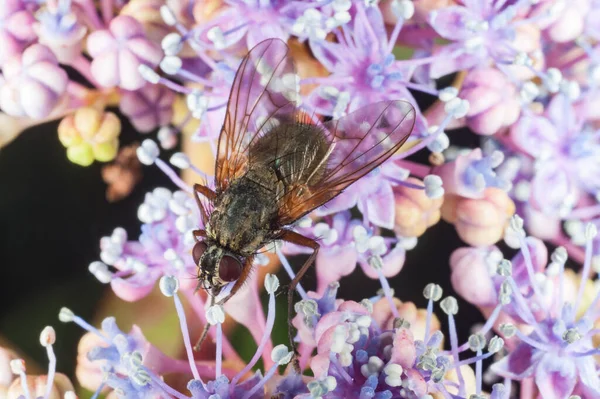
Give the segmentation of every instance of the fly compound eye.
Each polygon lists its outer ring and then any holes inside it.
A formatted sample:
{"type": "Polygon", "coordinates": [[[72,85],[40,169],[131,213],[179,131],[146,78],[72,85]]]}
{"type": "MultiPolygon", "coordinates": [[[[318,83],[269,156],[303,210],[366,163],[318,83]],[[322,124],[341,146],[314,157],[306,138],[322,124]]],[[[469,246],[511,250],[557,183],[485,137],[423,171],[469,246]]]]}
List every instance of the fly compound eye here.
{"type": "Polygon", "coordinates": [[[192,250],[192,254],[194,262],[198,267],[201,258],[203,254],[206,250],[207,249],[207,245],[203,242],[197,242],[194,246],[192,250]]]}
{"type": "Polygon", "coordinates": [[[236,258],[228,255],[222,256],[219,266],[219,277],[222,281],[227,282],[231,282],[237,280],[241,275],[242,269],[242,265],[240,261],[236,258]]]}

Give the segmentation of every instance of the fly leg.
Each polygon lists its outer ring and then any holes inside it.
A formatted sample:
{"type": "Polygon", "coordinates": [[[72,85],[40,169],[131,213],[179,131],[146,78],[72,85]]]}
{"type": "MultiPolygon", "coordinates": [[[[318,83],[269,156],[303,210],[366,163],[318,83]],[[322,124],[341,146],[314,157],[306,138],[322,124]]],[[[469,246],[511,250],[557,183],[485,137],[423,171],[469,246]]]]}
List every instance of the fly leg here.
{"type": "Polygon", "coordinates": [[[211,202],[213,202],[216,198],[216,193],[208,187],[200,184],[194,184],[193,188],[194,192],[194,197],[196,201],[199,211],[200,209],[202,219],[205,224],[208,220],[208,216],[205,205],[202,202],[198,194],[200,194],[211,202]]]}
{"type": "Polygon", "coordinates": [[[200,184],[194,184],[193,188],[195,192],[200,194],[202,195],[211,201],[213,201],[216,197],[216,193],[208,187],[200,184]]]}
{"type": "MultiPolygon", "coordinates": [[[[209,330],[211,326],[208,322],[208,319],[205,324],[202,332],[200,337],[194,346],[194,351],[198,352],[199,351],[200,351],[202,345],[206,338],[207,338],[209,330]]],[[[213,306],[215,302],[215,297],[216,293],[214,291],[211,295],[210,302],[208,309],[209,308],[213,306]]]]}
{"type": "Polygon", "coordinates": [[[318,253],[320,247],[319,243],[312,239],[306,237],[290,230],[286,230],[280,238],[281,240],[313,249],[313,253],[309,257],[297,273],[288,288],[288,338],[290,342],[290,345],[294,352],[293,367],[298,374],[301,374],[298,357],[298,354],[294,340],[294,327],[292,323],[294,292],[297,285],[313,263],[318,253]]]}

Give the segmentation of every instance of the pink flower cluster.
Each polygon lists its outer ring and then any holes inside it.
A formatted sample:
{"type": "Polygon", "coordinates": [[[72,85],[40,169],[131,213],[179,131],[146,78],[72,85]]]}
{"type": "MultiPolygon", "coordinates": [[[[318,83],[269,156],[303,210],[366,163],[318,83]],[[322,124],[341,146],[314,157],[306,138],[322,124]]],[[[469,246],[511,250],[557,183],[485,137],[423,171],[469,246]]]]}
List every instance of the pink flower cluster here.
{"type": "MultiPolygon", "coordinates": [[[[88,359],[78,366],[81,383],[98,393],[109,390],[122,397],[231,398],[409,398],[508,399],[519,381],[520,398],[600,398],[596,339],[600,296],[593,281],[600,258],[600,107],[600,2],[596,0],[384,0],[380,1],[346,0],[292,1],[276,0],[134,0],[127,2],[107,0],[7,0],[0,4],[0,110],[9,117],[37,122],[65,117],[59,133],[71,161],[84,165],[115,156],[119,126],[111,115],[110,146],[98,151],[103,125],[81,115],[92,115],[100,122],[105,107],[116,105],[140,133],[158,131],[157,138],[163,148],[173,148],[183,131],[194,125],[193,142],[207,142],[215,154],[237,69],[247,52],[266,39],[277,38],[287,42],[296,65],[291,90],[300,110],[326,123],[379,101],[406,100],[415,107],[415,128],[405,145],[390,160],[358,181],[333,200],[295,223],[294,231],[321,242],[316,264],[317,283],[313,293],[297,285],[301,300],[294,305],[299,354],[273,342],[279,279],[260,268],[277,258],[290,278],[295,276],[286,256],[308,253],[304,247],[276,243],[254,259],[256,272],[226,306],[210,305],[204,293],[196,294],[193,231],[202,227],[192,188],[163,160],[156,141],[145,139],[136,151],[141,164],[158,166],[181,191],[158,188],[147,194],[138,211],[142,234],[132,239],[120,227],[100,241],[100,258],[88,269],[126,302],[146,297],[156,285],[174,302],[188,359],[170,359],[151,345],[137,328],[125,334],[110,317],[99,331],[65,309],[60,320],[72,321],[89,331],[82,346],[88,359]],[[457,300],[432,282],[424,289],[427,311],[397,300],[388,279],[399,274],[421,235],[443,218],[468,246],[457,249],[449,260],[454,290],[487,318],[462,345],[456,331],[457,300]],[[337,298],[339,280],[355,272],[380,282],[381,292],[357,302],[337,298]],[[228,316],[248,329],[258,347],[250,359],[242,359],[225,333],[224,322],[228,316]],[[191,328],[209,324],[215,360],[196,360],[191,345],[191,328]],[[163,376],[179,372],[190,381],[183,392],[167,384],[163,376]],[[520,252],[509,261],[497,246],[501,240],[520,252]],[[436,302],[448,323],[443,334],[433,311],[436,302]],[[568,255],[583,266],[579,275],[565,267],[568,255]],[[309,373],[299,375],[292,369],[292,357],[309,373]],[[269,298],[265,314],[260,299],[263,286],[269,298]],[[461,146],[469,133],[480,145],[461,146]],[[193,321],[186,315],[179,294],[192,311],[193,321]],[[544,241],[558,247],[550,257],[544,241]],[[250,374],[262,358],[263,370],[250,374]]],[[[179,151],[169,163],[210,184],[213,179],[195,166],[196,159],[179,151]]],[[[12,361],[12,370],[22,384],[20,394],[29,399],[23,363],[12,361]]],[[[251,70],[261,75],[270,65],[260,64],[251,70]]],[[[53,354],[47,386],[53,382],[53,354]]]]}

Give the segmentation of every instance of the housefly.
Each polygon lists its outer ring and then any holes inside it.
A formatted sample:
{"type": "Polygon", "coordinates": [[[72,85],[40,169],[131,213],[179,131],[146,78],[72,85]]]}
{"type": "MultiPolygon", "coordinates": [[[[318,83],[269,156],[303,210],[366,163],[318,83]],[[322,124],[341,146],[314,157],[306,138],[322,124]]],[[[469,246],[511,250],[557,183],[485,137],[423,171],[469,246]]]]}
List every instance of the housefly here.
{"type": "MultiPolygon", "coordinates": [[[[288,323],[291,319],[294,288],[313,262],[319,250],[319,242],[294,232],[291,227],[296,221],[340,194],[347,187],[380,165],[400,149],[411,133],[415,120],[414,107],[406,101],[385,101],[368,105],[341,118],[323,123],[314,121],[299,108],[299,79],[295,71],[288,46],[280,39],[268,39],[256,45],[243,59],[234,79],[217,147],[214,190],[205,185],[194,185],[195,195],[204,223],[204,229],[195,231],[196,243],[191,254],[198,268],[199,285],[208,290],[213,300],[225,285],[232,283],[231,291],[217,303],[223,304],[241,288],[251,272],[254,257],[262,248],[278,239],[312,249],[312,253],[298,272],[288,288],[288,323]]],[[[290,322],[290,344],[295,348],[292,338],[293,329],[290,322]]],[[[199,344],[206,336],[206,330],[199,344]]]]}

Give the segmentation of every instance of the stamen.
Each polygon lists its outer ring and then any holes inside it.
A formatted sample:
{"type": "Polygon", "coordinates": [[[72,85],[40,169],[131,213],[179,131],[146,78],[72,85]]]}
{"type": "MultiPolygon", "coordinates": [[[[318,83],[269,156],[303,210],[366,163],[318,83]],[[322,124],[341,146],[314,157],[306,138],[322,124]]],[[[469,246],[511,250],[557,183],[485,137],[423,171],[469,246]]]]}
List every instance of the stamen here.
{"type": "Polygon", "coordinates": [[[46,385],[46,390],[45,394],[44,399],[49,399],[51,394],[52,389],[55,375],[56,367],[56,358],[55,354],[53,350],[53,345],[56,339],[56,335],[54,329],[50,326],[45,327],[40,335],[40,342],[42,346],[46,347],[47,354],[49,361],[48,371],[46,385]]]}
{"type": "Polygon", "coordinates": [[[444,131],[454,117],[453,114],[447,114],[443,120],[438,127],[436,131],[430,134],[425,138],[420,141],[420,142],[401,154],[401,157],[404,159],[414,154],[422,149],[427,147],[431,143],[436,140],[438,135],[444,132],[444,131]]]}
{"type": "Polygon", "coordinates": [[[340,363],[338,359],[338,354],[331,352],[330,355],[330,360],[340,375],[348,384],[352,384],[353,379],[344,368],[340,363]]]}
{"type": "Polygon", "coordinates": [[[22,359],[15,359],[10,361],[10,367],[13,374],[19,375],[20,379],[21,387],[25,395],[26,399],[32,399],[28,386],[26,378],[25,367],[25,361],[22,359]]]}
{"type": "Polygon", "coordinates": [[[526,335],[521,332],[520,330],[516,329],[515,331],[515,335],[522,341],[533,347],[542,351],[546,351],[547,352],[552,351],[552,346],[544,344],[545,343],[537,341],[533,339],[532,339],[530,335],[526,335]]]}
{"type": "Polygon", "coordinates": [[[159,158],[156,158],[155,163],[170,179],[171,181],[181,189],[190,193],[194,193],[193,192],[192,188],[184,182],[170,166],[165,162],[159,158]]]}
{"type": "MultiPolygon", "coordinates": [[[[484,335],[491,330],[495,323],[502,309],[503,304],[498,304],[491,314],[482,328],[477,332],[484,335]]],[[[464,351],[469,348],[469,343],[467,342],[458,347],[458,351],[459,353],[464,351]]]]}
{"type": "Polygon", "coordinates": [[[222,334],[223,336],[222,328],[222,324],[217,322],[216,329],[216,361],[215,370],[216,368],[215,375],[215,379],[217,379],[221,376],[222,372],[222,334]]]}
{"type": "Polygon", "coordinates": [[[586,285],[590,271],[592,262],[592,254],[593,240],[597,235],[597,229],[595,225],[591,223],[588,223],[585,228],[585,235],[586,241],[585,252],[585,256],[581,278],[580,284],[574,307],[573,317],[574,317],[581,304],[583,297],[586,285]]]}
{"type": "Polygon", "coordinates": [[[269,293],[269,297],[267,319],[265,325],[263,336],[259,344],[255,353],[250,361],[232,380],[230,386],[230,390],[232,390],[240,379],[249,371],[251,370],[258,361],[262,355],[266,346],[269,341],[274,324],[276,312],[275,299],[275,293],[279,287],[279,280],[274,274],[266,274],[264,283],[266,291],[269,293]]]}
{"type": "Polygon", "coordinates": [[[433,302],[437,302],[443,294],[442,288],[436,284],[430,283],[426,285],[423,294],[428,301],[426,320],[424,342],[427,342],[429,339],[431,320],[433,312],[433,302]]]}
{"type": "Polygon", "coordinates": [[[97,399],[101,392],[104,388],[106,385],[106,383],[104,382],[102,382],[91,397],[91,399],[97,399]]]}
{"type": "MultiPolygon", "coordinates": [[[[394,317],[394,318],[398,318],[399,314],[393,299],[393,295],[388,281],[386,277],[383,274],[381,267],[373,267],[377,272],[379,280],[386,298],[390,307],[390,309],[394,317]]],[[[369,258],[369,262],[371,265],[371,259],[376,258],[374,257],[369,258]]],[[[379,256],[377,258],[381,259],[379,256]]]]}
{"type": "Polygon", "coordinates": [[[413,16],[415,11],[413,3],[411,1],[401,0],[396,0],[392,2],[392,11],[397,18],[397,21],[391,34],[388,41],[387,53],[392,53],[397,41],[398,37],[403,26],[405,21],[413,16]]]}
{"type": "Polygon", "coordinates": [[[162,293],[167,297],[172,296],[174,300],[176,310],[179,320],[184,342],[191,371],[194,379],[201,381],[204,384],[200,376],[195,363],[192,346],[190,340],[185,313],[181,302],[177,294],[179,287],[179,283],[176,277],[172,276],[164,276],[160,278],[159,286],[162,293]]]}
{"type": "Polygon", "coordinates": [[[262,379],[249,391],[241,399],[248,399],[256,392],[263,387],[266,382],[273,377],[279,366],[288,364],[290,362],[293,355],[293,352],[288,351],[288,348],[284,345],[279,345],[272,349],[271,356],[274,363],[262,379]]]}
{"type": "MultiPolygon", "coordinates": [[[[525,237],[525,233],[523,229],[523,220],[516,214],[511,220],[511,226],[516,232],[520,243],[521,249],[525,263],[526,269],[531,286],[538,301],[540,307],[544,307],[544,298],[542,294],[539,290],[538,284],[536,283],[535,274],[533,263],[529,249],[525,237]]],[[[548,309],[542,308],[547,314],[548,309]]]]}
{"type": "Polygon", "coordinates": [[[100,338],[105,342],[110,345],[112,344],[111,340],[105,336],[103,332],[94,327],[78,316],[77,316],[69,309],[63,306],[59,313],[59,320],[64,323],[73,322],[83,329],[96,335],[100,338]]]}
{"type": "Polygon", "coordinates": [[[542,338],[547,339],[548,338],[546,333],[540,328],[539,324],[536,319],[531,310],[527,304],[526,301],[513,278],[508,276],[505,280],[511,288],[512,294],[512,298],[514,298],[518,307],[520,311],[520,317],[538,333],[542,338]]]}
{"type": "MultiPolygon", "coordinates": [[[[295,277],[295,274],[292,269],[286,257],[281,252],[279,248],[277,248],[276,253],[282,265],[292,281],[295,277]]],[[[306,300],[310,298],[307,295],[300,282],[298,282],[297,286],[296,284],[296,289],[299,294],[303,300],[306,300]]]]}
{"type": "MultiPolygon", "coordinates": [[[[458,347],[458,341],[456,328],[455,321],[453,316],[458,312],[458,305],[456,300],[453,296],[449,296],[440,302],[440,307],[448,316],[449,329],[450,335],[451,347],[451,351],[455,364],[459,364],[458,347]]],[[[465,395],[465,381],[459,366],[456,370],[459,382],[459,395],[465,395]]]]}

